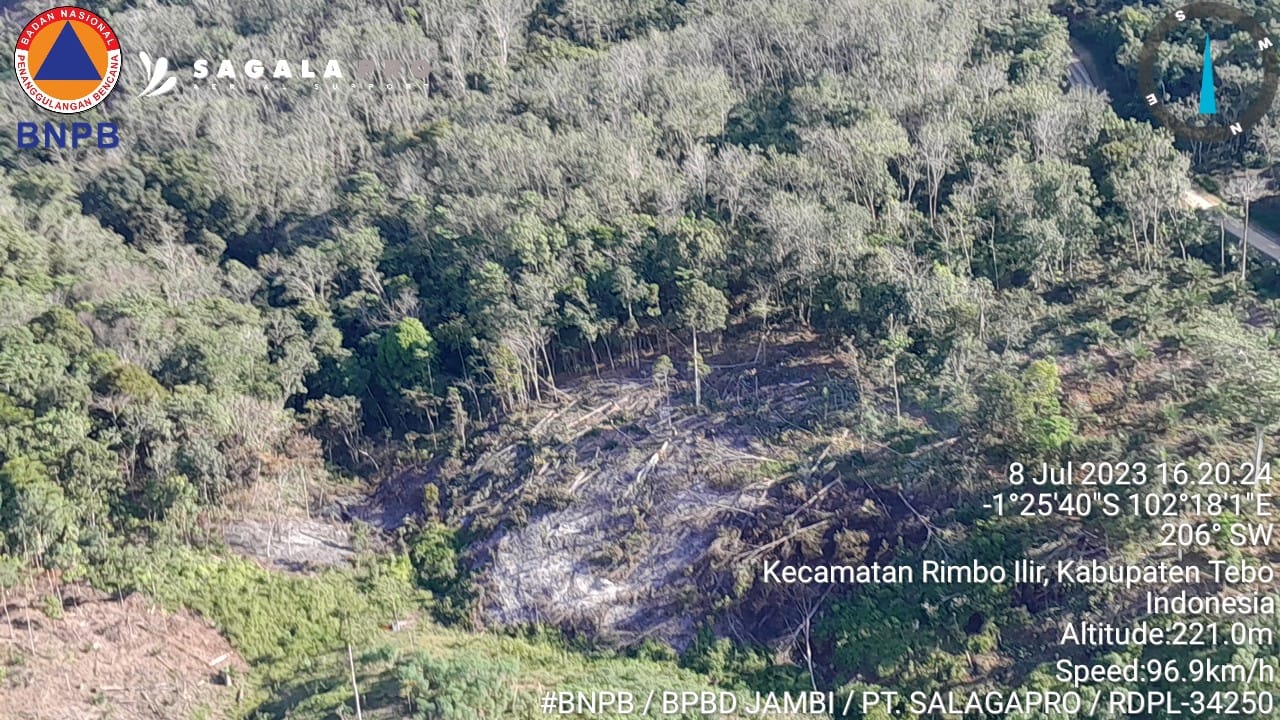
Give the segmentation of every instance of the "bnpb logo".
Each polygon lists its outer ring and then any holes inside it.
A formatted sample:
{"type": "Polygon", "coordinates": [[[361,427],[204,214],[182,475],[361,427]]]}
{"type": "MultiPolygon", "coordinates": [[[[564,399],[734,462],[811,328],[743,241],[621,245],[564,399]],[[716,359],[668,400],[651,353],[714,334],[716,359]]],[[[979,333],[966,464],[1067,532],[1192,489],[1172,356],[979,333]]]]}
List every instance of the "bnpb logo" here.
{"type": "Polygon", "coordinates": [[[51,111],[63,114],[81,112],[100,104],[117,84],[121,67],[121,54],[118,40],[111,28],[103,19],[90,11],[75,7],[60,7],[41,13],[27,24],[18,39],[15,55],[15,70],[25,92],[40,106],[51,111]]]}
{"type": "MultiPolygon", "coordinates": [[[[26,25],[19,36],[15,52],[15,71],[22,88],[37,105],[51,112],[69,114],[86,111],[102,103],[118,83],[121,69],[121,53],[118,38],[107,22],[93,12],[78,7],[64,6],[42,12],[26,25]]],[[[44,147],[65,147],[69,139],[73,148],[93,138],[102,149],[118,145],[115,124],[98,122],[96,130],[87,123],[78,123],[66,124],[43,123],[44,147]]],[[[37,123],[19,122],[18,127],[18,147],[38,147],[41,139],[37,123]]]]}

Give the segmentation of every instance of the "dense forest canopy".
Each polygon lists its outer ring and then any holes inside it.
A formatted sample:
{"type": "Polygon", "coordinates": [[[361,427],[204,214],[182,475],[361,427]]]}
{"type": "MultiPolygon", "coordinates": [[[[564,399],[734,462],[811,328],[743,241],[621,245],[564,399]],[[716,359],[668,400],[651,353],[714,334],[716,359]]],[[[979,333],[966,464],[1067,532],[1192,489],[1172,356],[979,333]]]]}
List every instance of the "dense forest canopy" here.
{"type": "MultiPolygon", "coordinates": [[[[1179,203],[1193,165],[1169,135],[1090,90],[1067,87],[1068,21],[1042,0],[639,0],[428,0],[418,3],[111,0],[96,8],[119,31],[128,64],[119,90],[87,119],[118,122],[122,146],[113,150],[19,150],[7,132],[40,114],[12,81],[0,91],[0,558],[13,573],[52,569],[194,607],[216,618],[253,614],[200,595],[212,576],[273,596],[284,614],[319,597],[315,618],[397,604],[400,593],[434,607],[441,623],[468,618],[462,521],[426,503],[428,521],[330,590],[207,559],[224,552],[210,527],[258,487],[303,505],[338,486],[373,485],[406,464],[448,457],[465,468],[479,436],[561,398],[566,380],[610,371],[677,380],[677,399],[695,412],[730,413],[712,357],[732,349],[767,370],[773,347],[802,336],[839,362],[852,401],[766,438],[810,457],[796,468],[834,462],[849,486],[894,487],[911,522],[936,509],[927,537],[961,556],[1021,551],[1077,529],[986,519],[972,508],[1007,461],[1243,454],[1280,419],[1274,273],[1240,279],[1240,252],[1222,245],[1218,226],[1179,203]],[[367,83],[190,78],[196,59],[244,59],[430,61],[428,85],[404,76],[367,83]],[[148,77],[134,71],[137,51],[168,58],[181,90],[165,97],[137,98],[148,77]],[[829,454],[794,435],[853,431],[862,444],[829,454]]],[[[784,662],[786,676],[828,687],[1041,683],[1035,611],[1074,612],[1106,605],[1105,596],[1033,598],[979,592],[964,609],[935,596],[885,597],[870,591],[825,600],[808,662],[784,662]],[[1002,654],[992,668],[967,667],[968,653],[1002,654]],[[941,620],[920,629],[917,612],[937,603],[941,620]]],[[[715,640],[722,619],[796,602],[722,571],[700,608],[710,628],[680,660],[705,682],[765,682],[771,662],[715,640]]],[[[825,512],[820,533],[775,546],[777,553],[832,558],[858,544],[859,508],[816,493],[829,479],[784,471],[797,512],[732,531],[763,546],[795,529],[795,518],[825,512]]],[[[1066,13],[1126,69],[1149,24],[1173,4],[1073,3],[1066,13]]],[[[299,653],[336,651],[355,635],[345,614],[311,638],[227,630],[238,649],[263,669],[299,653]]],[[[423,717],[471,718],[431,693],[432,679],[469,671],[421,658],[400,664],[401,698],[423,717]]],[[[1150,552],[1150,528],[1119,522],[1080,529],[1117,552],[1150,552]]],[[[1258,169],[1273,163],[1274,119],[1234,151],[1258,169]]],[[[254,709],[283,718],[286,671],[259,669],[258,681],[277,694],[254,709]]],[[[922,533],[879,538],[884,553],[935,552],[922,533]]],[[[776,626],[734,635],[745,646],[780,642],[776,626]]],[[[4,25],[14,29],[44,6],[10,4],[4,25]]],[[[509,668],[497,661],[475,672],[501,686],[509,668]]],[[[648,647],[642,664],[675,657],[648,647]]]]}

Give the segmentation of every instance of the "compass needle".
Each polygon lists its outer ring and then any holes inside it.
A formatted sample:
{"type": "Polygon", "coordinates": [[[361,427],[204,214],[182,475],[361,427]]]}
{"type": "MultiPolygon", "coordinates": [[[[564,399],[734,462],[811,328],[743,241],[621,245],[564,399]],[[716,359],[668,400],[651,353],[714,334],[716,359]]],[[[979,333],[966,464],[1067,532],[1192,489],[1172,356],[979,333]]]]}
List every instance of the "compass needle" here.
{"type": "Polygon", "coordinates": [[[1199,106],[1199,112],[1203,115],[1212,115],[1217,113],[1217,107],[1211,51],[1211,38],[1206,34],[1201,77],[1201,86],[1199,106]]]}

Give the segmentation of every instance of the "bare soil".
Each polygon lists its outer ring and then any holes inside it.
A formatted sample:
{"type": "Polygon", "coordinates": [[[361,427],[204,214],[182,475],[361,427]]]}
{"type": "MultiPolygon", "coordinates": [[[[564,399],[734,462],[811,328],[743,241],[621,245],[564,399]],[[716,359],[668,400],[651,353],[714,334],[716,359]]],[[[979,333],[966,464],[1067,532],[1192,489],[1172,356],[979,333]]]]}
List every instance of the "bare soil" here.
{"type": "Polygon", "coordinates": [[[59,584],[55,579],[47,578],[4,591],[0,630],[0,718],[7,720],[166,720],[230,718],[237,699],[237,680],[248,668],[210,624],[189,612],[169,613],[149,604],[137,594],[120,600],[82,585],[59,584]]]}
{"type": "Polygon", "coordinates": [[[269,568],[293,572],[305,572],[328,566],[336,566],[348,563],[356,555],[347,525],[324,519],[286,516],[282,517],[247,517],[231,521],[223,529],[223,535],[230,548],[257,561],[269,568]]]}

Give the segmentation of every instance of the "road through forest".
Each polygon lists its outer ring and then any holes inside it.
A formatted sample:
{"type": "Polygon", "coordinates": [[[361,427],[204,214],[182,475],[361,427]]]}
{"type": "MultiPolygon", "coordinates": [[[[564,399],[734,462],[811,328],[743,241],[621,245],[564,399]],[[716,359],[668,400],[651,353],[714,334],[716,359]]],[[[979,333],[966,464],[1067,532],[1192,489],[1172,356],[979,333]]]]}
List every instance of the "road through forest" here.
{"type": "MultiPolygon", "coordinates": [[[[1280,261],[1280,237],[1259,227],[1251,222],[1247,230],[1247,241],[1250,247],[1273,260],[1280,261]]],[[[1081,56],[1084,51],[1073,46],[1073,54],[1068,70],[1068,79],[1071,86],[1099,90],[1098,84],[1081,56]]],[[[1207,210],[1227,205],[1221,199],[1199,187],[1193,186],[1182,196],[1182,201],[1189,206],[1198,210],[1207,210]]],[[[1240,219],[1220,210],[1221,223],[1227,234],[1238,239],[1246,234],[1244,224],[1240,219]]]]}

